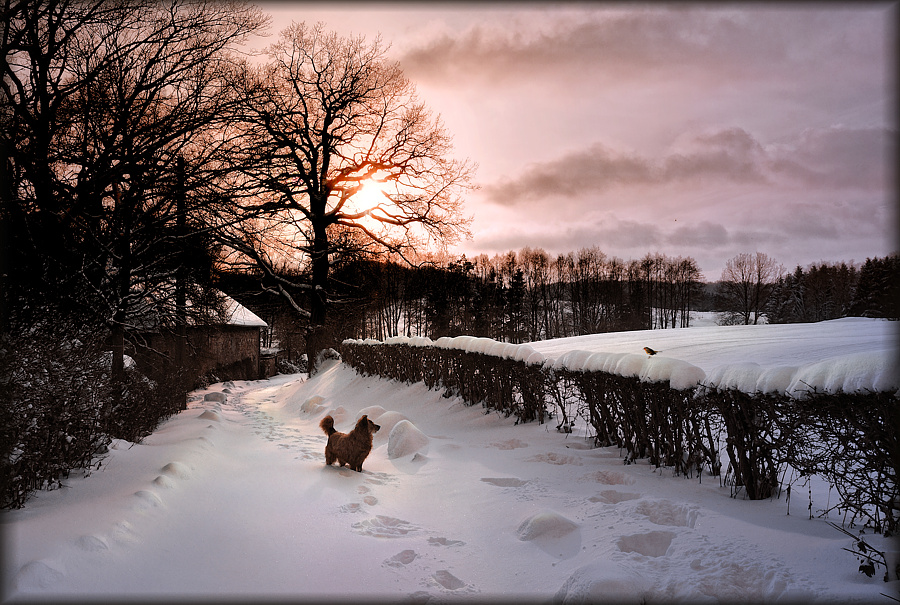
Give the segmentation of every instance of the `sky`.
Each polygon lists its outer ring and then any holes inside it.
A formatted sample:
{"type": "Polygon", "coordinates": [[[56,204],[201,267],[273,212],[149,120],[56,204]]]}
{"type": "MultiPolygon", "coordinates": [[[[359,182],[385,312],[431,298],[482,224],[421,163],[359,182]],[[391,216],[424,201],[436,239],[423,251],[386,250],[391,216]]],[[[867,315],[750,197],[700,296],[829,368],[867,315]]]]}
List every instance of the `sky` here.
{"type": "Polygon", "coordinates": [[[656,253],[694,257],[707,280],[718,280],[727,260],[743,252],[764,252],[788,269],[821,261],[862,261],[898,251],[896,199],[896,3],[744,3],[728,4],[472,2],[426,3],[273,2],[257,4],[272,17],[270,42],[290,22],[322,23],[341,35],[381,36],[424,102],[454,137],[454,156],[477,164],[476,189],[465,195],[465,214],[472,217],[471,238],[451,247],[450,253],[491,256],[526,247],[542,248],[553,256],[592,246],[625,260],[656,253]]]}

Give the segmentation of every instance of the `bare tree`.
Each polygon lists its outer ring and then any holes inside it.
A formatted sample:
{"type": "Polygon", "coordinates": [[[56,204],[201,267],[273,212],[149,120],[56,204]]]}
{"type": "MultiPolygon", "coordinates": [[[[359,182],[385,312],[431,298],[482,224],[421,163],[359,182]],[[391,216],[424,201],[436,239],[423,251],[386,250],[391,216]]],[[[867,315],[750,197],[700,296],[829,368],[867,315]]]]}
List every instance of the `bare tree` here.
{"type": "Polygon", "coordinates": [[[755,254],[741,253],[726,262],[719,286],[719,293],[724,309],[720,322],[730,324],[756,325],[775,284],[784,272],[784,267],[764,253],[756,252],[755,254]]]}
{"type": "Polygon", "coordinates": [[[187,0],[67,1],[29,2],[17,2],[4,32],[3,92],[13,110],[16,199],[5,206],[5,216],[17,215],[23,228],[37,230],[51,225],[58,249],[52,249],[34,237],[35,247],[60,267],[56,279],[68,279],[93,296],[83,309],[112,332],[114,375],[122,372],[125,327],[137,318],[174,316],[176,304],[171,285],[191,255],[183,254],[188,200],[202,206],[201,198],[188,193],[205,180],[198,172],[209,149],[203,135],[229,112],[224,76],[233,68],[228,48],[265,24],[266,19],[256,7],[187,0]]]}
{"type": "MultiPolygon", "coordinates": [[[[274,226],[283,243],[275,243],[276,230],[249,242],[239,229],[232,231],[228,243],[272,274],[268,250],[288,242],[293,261],[304,267],[305,281],[277,285],[286,295],[291,288],[306,294],[308,324],[307,355],[313,371],[316,353],[326,345],[325,324],[329,303],[329,268],[333,255],[341,251],[341,243],[331,238],[335,225],[357,232],[367,244],[401,254],[428,241],[446,244],[467,233],[467,220],[461,216],[461,193],[470,188],[474,168],[469,162],[451,159],[451,137],[438,118],[432,118],[397,64],[390,62],[380,38],[368,44],[362,37],[344,38],[325,31],[322,24],[312,26],[294,23],[268,51],[269,62],[260,68],[248,68],[237,86],[245,101],[243,120],[234,125],[241,157],[229,186],[239,185],[240,198],[235,208],[242,214],[260,217],[274,226]],[[376,197],[362,203],[363,189],[376,188],[376,197]]],[[[298,311],[303,304],[294,299],[298,311]]]]}

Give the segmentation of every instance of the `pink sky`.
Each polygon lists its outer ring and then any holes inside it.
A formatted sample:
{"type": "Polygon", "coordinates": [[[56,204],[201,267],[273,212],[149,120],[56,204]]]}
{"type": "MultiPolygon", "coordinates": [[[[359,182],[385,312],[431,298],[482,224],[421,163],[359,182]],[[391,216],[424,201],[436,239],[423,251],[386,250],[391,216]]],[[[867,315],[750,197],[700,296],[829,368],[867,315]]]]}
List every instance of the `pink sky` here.
{"type": "Polygon", "coordinates": [[[579,3],[339,3],[259,3],[273,18],[273,36],[292,21],[319,22],[342,35],[381,35],[426,104],[454,136],[456,155],[477,162],[479,190],[466,195],[466,214],[473,216],[472,237],[450,250],[470,257],[540,246],[553,255],[595,245],[609,255],[631,260],[654,252],[694,257],[708,280],[718,280],[726,260],[742,252],[763,251],[790,269],[818,261],[861,261],[898,250],[894,171],[896,5],[886,4],[801,3],[792,7],[765,3],[724,5],[579,3]]]}

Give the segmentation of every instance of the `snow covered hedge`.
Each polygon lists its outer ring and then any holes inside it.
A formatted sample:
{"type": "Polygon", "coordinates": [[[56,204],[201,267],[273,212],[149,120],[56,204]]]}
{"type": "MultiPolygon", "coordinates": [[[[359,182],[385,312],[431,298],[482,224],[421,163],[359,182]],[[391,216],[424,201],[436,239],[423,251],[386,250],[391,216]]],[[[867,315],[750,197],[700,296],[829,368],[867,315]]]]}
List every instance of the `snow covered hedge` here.
{"type": "Polygon", "coordinates": [[[709,376],[700,368],[676,359],[636,354],[570,351],[555,359],[545,357],[528,345],[514,345],[481,338],[463,336],[439,339],[394,337],[385,341],[347,340],[342,345],[343,361],[361,373],[410,383],[423,382],[431,389],[443,388],[448,396],[459,396],[470,405],[479,403],[525,422],[557,417],[557,430],[570,431],[575,417],[584,418],[592,428],[597,445],[623,448],[627,462],[641,457],[688,477],[705,472],[720,477],[724,452],[728,465],[725,480],[752,499],[770,498],[781,489],[779,473],[789,466],[807,475],[820,474],[833,483],[840,497],[834,508],[846,510],[851,518],[896,533],[900,519],[897,462],[900,458],[900,414],[895,386],[879,392],[868,388],[883,375],[859,379],[853,375],[854,359],[793,368],[788,371],[766,370],[755,364],[718,371],[709,376]],[[842,363],[849,368],[824,367],[842,363]]]}

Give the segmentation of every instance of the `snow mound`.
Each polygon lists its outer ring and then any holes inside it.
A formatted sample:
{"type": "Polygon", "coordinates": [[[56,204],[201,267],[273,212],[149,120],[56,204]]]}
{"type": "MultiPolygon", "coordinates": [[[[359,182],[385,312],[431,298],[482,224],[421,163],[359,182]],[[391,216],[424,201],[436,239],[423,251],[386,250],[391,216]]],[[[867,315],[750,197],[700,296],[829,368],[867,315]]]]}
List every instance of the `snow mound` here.
{"type": "Polygon", "coordinates": [[[588,369],[585,366],[587,361],[596,354],[589,351],[579,350],[573,350],[563,354],[552,363],[553,369],[563,369],[571,371],[584,371],[588,369]]]}
{"type": "Polygon", "coordinates": [[[404,420],[408,420],[407,417],[400,413],[395,411],[388,411],[380,414],[376,423],[380,426],[377,436],[383,436],[390,435],[395,425],[404,420]]]}
{"type": "Polygon", "coordinates": [[[331,415],[334,420],[335,425],[341,424],[348,418],[349,414],[347,410],[343,406],[339,406],[335,408],[330,410],[329,410],[328,414],[331,415]]]}
{"type": "Polygon", "coordinates": [[[387,410],[379,405],[374,405],[363,408],[359,411],[356,416],[357,422],[363,415],[367,415],[370,420],[375,421],[384,414],[387,410]]]}
{"type": "Polygon", "coordinates": [[[617,360],[615,368],[612,373],[626,377],[633,377],[640,376],[646,357],[644,355],[628,353],[623,355],[617,360]]]}
{"type": "Polygon", "coordinates": [[[793,378],[797,371],[797,367],[793,366],[781,366],[766,369],[762,371],[757,380],[756,387],[756,391],[762,393],[786,393],[793,378]]]}
{"type": "Polygon", "coordinates": [[[220,415],[214,411],[210,410],[206,410],[197,417],[200,419],[208,420],[216,422],[222,421],[220,415]]]}
{"type": "Polygon", "coordinates": [[[103,537],[95,535],[81,535],[76,541],[76,546],[82,550],[88,552],[103,552],[109,550],[109,546],[107,541],[103,537]]]}
{"type": "Polygon", "coordinates": [[[426,453],[430,439],[416,427],[413,423],[405,419],[398,422],[390,432],[387,451],[389,459],[395,459],[404,457],[421,452],[426,453]]]}
{"type": "Polygon", "coordinates": [[[55,565],[45,561],[37,560],[39,561],[32,561],[23,566],[17,574],[15,583],[17,588],[24,591],[33,590],[36,588],[48,588],[60,581],[66,577],[65,571],[56,568],[55,565]]]}
{"type": "Polygon", "coordinates": [[[300,407],[300,411],[312,415],[319,413],[325,408],[323,397],[316,395],[306,400],[300,407]]]}
{"type": "Polygon", "coordinates": [[[614,373],[620,360],[627,354],[623,353],[617,353],[597,352],[592,354],[586,360],[583,367],[584,371],[593,371],[609,373],[614,373]]]}
{"type": "Polygon", "coordinates": [[[705,384],[722,390],[731,389],[749,393],[779,393],[801,398],[813,391],[832,394],[841,393],[891,392],[900,389],[900,371],[885,352],[876,351],[850,354],[800,366],[781,366],[766,369],[754,362],[734,363],[716,367],[706,377],[705,384]]]}
{"type": "Polygon", "coordinates": [[[565,536],[579,528],[578,524],[555,512],[551,511],[544,511],[529,517],[520,524],[516,532],[520,541],[530,541],[540,538],[559,538],[565,536]]]}
{"type": "Polygon", "coordinates": [[[799,368],[787,390],[790,395],[802,398],[812,387],[827,393],[858,393],[870,391],[880,392],[897,391],[900,387],[900,371],[890,355],[878,351],[852,354],[803,366],[799,368]]]}
{"type": "Polygon", "coordinates": [[[705,384],[723,390],[731,389],[751,393],[755,392],[764,371],[761,365],[754,362],[744,362],[731,364],[717,367],[706,377],[705,384]]]}
{"type": "Polygon", "coordinates": [[[633,569],[628,569],[613,561],[604,561],[586,565],[579,568],[568,578],[553,598],[553,603],[574,604],[603,603],[639,604],[645,602],[646,584],[639,574],[635,574],[633,569]]]}
{"type": "Polygon", "coordinates": [[[174,461],[167,464],[161,468],[160,472],[171,477],[186,480],[192,478],[192,469],[185,464],[177,461],[174,461]]]}
{"type": "Polygon", "coordinates": [[[697,387],[705,379],[705,372],[698,367],[680,360],[662,357],[652,357],[644,360],[639,376],[642,382],[668,382],[671,388],[677,390],[685,390],[697,387]]]}

